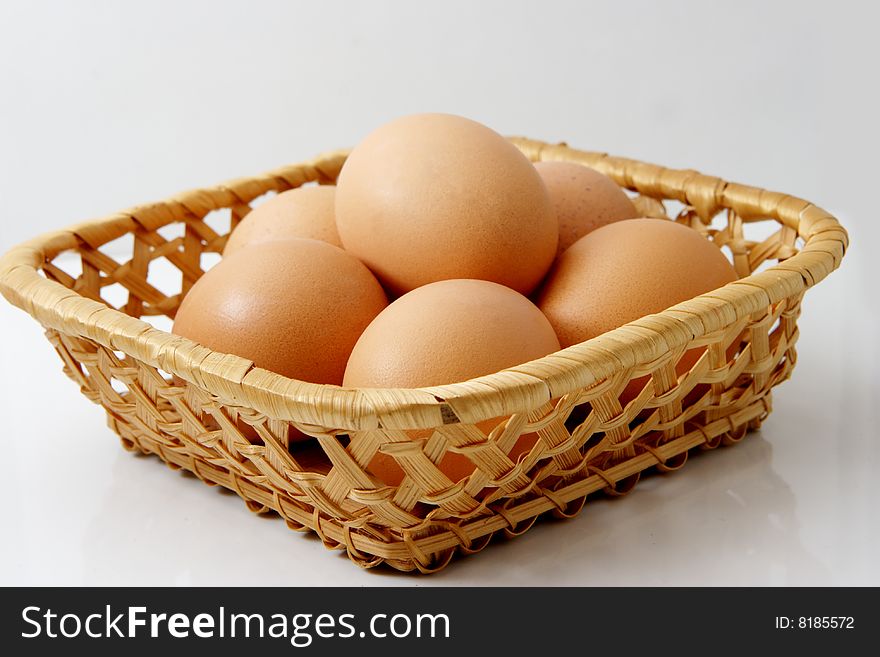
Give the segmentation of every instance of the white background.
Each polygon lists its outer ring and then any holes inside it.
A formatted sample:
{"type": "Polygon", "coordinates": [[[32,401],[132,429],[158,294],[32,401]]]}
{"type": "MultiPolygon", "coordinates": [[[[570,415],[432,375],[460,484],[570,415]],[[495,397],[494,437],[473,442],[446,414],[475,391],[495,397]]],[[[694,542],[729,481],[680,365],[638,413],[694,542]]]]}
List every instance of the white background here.
{"type": "Polygon", "coordinates": [[[418,111],[445,111],[468,115],[506,134],[520,134],[706,172],[807,198],[838,215],[853,238],[844,266],[809,294],[804,304],[797,370],[775,394],[775,411],[761,431],[739,446],[702,455],[676,475],[651,477],[624,500],[597,502],[568,524],[545,521],[519,540],[498,543],[430,578],[361,571],[313,538],[288,531],[280,521],[253,517],[236,498],[119,449],[102,416],[66,379],[34,320],[0,302],[0,393],[4,466],[0,484],[0,584],[767,584],[880,584],[878,490],[878,279],[870,248],[879,239],[874,197],[879,152],[876,11],[864,2],[437,2],[4,2],[0,6],[0,251],[39,233],[193,187],[307,158],[321,151],[353,144],[370,129],[395,116],[418,111]]]}

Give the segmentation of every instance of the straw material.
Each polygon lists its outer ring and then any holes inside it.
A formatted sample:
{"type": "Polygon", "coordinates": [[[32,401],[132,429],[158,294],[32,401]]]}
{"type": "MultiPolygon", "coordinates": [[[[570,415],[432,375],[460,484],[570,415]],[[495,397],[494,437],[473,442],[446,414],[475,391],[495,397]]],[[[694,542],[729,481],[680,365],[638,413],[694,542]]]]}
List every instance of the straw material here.
{"type": "Polygon", "coordinates": [[[568,160],[591,166],[637,194],[635,201],[643,215],[665,217],[694,228],[729,254],[741,280],[539,360],[463,383],[426,389],[349,389],[301,382],[270,373],[237,356],[218,353],[153,327],[140,317],[173,316],[183,297],[257,197],[312,182],[333,183],[344,161],[344,152],[204,189],[41,236],[10,251],[0,262],[0,292],[38,320],[83,394],[106,409],[108,421],[126,448],[157,455],[170,465],[237,492],[254,512],[276,511],[292,529],[315,531],[327,547],[345,549],[352,560],[366,568],[386,563],[397,569],[433,572],[446,566],[454,554],[480,551],[494,534],[519,535],[543,513],[572,518],[593,493],[622,494],[632,489],[645,469],[676,470],[685,464],[690,450],[737,442],[771,412],[771,388],[789,376],[796,360],[797,323],[802,295],[839,265],[847,245],[847,233],[830,214],[804,200],[699,174],[525,139],[513,140],[531,160],[568,160]],[[407,475],[399,486],[388,488],[364,469],[378,451],[392,456],[407,475]],[[436,465],[447,451],[466,455],[476,470],[462,482],[452,482],[436,465]],[[160,266],[180,271],[180,286],[170,293],[154,287],[151,272],[160,266]],[[513,462],[508,456],[519,434],[537,433],[536,446],[513,462]],[[677,375],[675,365],[686,349],[706,348],[690,370],[677,375]],[[618,399],[629,381],[644,377],[642,392],[623,407],[618,399]],[[121,262],[107,255],[112,242],[130,240],[131,257],[121,262]],[[497,416],[509,418],[486,435],[477,423],[497,416]],[[287,444],[291,425],[317,439],[287,444]],[[126,296],[118,309],[103,300],[122,286],[126,296]],[[57,260],[61,253],[76,253],[76,270],[57,260]],[[747,238],[760,223],[763,239],[747,238]]]}

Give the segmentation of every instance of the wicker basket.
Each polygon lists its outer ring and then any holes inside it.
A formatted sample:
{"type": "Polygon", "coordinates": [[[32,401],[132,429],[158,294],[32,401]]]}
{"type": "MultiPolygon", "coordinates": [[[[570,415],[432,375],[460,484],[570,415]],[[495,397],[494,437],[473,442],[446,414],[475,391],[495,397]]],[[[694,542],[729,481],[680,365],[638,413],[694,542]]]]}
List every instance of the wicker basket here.
{"type": "Polygon", "coordinates": [[[635,201],[644,215],[666,217],[693,227],[729,253],[741,280],[537,361],[463,383],[426,389],[347,389],[292,380],[258,368],[241,357],[215,352],[152,326],[140,317],[173,316],[181,300],[257,197],[312,182],[333,183],[346,157],[341,151],[251,178],[239,179],[45,235],[12,249],[0,262],[0,289],[7,299],[39,320],[63,361],[64,369],[89,399],[105,407],[109,423],[127,449],[156,454],[173,468],[185,468],[207,483],[223,485],[239,494],[254,513],[277,512],[292,529],[315,531],[329,549],[343,548],[356,564],[370,568],[384,562],[400,570],[436,571],[447,565],[454,554],[480,551],[495,534],[520,535],[547,511],[562,518],[577,515],[591,493],[623,494],[633,488],[644,470],[674,471],[685,464],[690,449],[737,442],[771,411],[771,388],[788,377],[793,367],[802,294],[840,265],[847,243],[846,232],[830,214],[800,199],[702,175],[518,138],[514,141],[531,160],[571,160],[596,168],[637,194],[635,201]],[[392,456],[407,475],[397,488],[380,484],[364,470],[377,450],[392,456]],[[477,468],[468,478],[455,483],[435,466],[448,450],[467,456],[477,468]],[[167,293],[156,287],[150,273],[161,267],[178,269],[180,285],[167,293]],[[508,456],[519,435],[530,431],[539,437],[534,447],[514,463],[508,456]],[[676,364],[686,349],[705,348],[690,370],[677,375],[676,364]],[[619,396],[632,379],[641,379],[641,393],[622,407],[619,396]],[[121,264],[107,253],[127,238],[132,252],[121,264]],[[510,418],[485,435],[477,423],[498,416],[510,418]],[[287,444],[291,425],[317,439],[287,444]],[[109,302],[113,287],[125,295],[117,310],[109,302]]]}

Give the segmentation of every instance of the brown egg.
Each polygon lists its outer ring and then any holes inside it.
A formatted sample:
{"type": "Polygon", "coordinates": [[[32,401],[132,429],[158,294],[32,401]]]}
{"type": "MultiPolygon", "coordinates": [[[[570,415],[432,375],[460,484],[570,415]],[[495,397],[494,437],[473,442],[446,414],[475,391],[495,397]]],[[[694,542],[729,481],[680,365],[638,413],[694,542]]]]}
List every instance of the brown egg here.
{"type": "MultiPolygon", "coordinates": [[[[538,304],[553,326],[564,348],[587,340],[648,314],[655,313],[736,280],[737,276],[732,266],[719,249],[694,230],[667,220],[638,218],[616,222],[597,229],[579,240],[561,255],[539,295],[538,304]]],[[[676,367],[679,375],[690,368],[705,350],[701,348],[687,351],[676,367]]],[[[621,397],[622,404],[635,397],[648,378],[642,377],[631,382],[621,397]]]]}
{"type": "Polygon", "coordinates": [[[287,238],[307,238],[320,240],[341,247],[341,242],[336,228],[334,207],[335,185],[302,187],[286,191],[269,199],[252,210],[235,229],[228,239],[223,254],[228,255],[247,245],[287,238]]]}
{"type": "Polygon", "coordinates": [[[344,385],[358,387],[422,387],[449,384],[488,374],[544,356],[559,349],[559,342],[547,318],[525,297],[509,288],[488,281],[459,279],[437,282],[416,289],[394,301],[372,321],[360,337],[351,353],[345,372],[344,385]]]}
{"type": "Polygon", "coordinates": [[[534,164],[544,181],[557,214],[559,225],[559,241],[556,253],[560,254],[581,237],[601,226],[617,221],[640,217],[631,200],[612,179],[591,168],[571,162],[547,161],[534,164]]]}
{"type": "Polygon", "coordinates": [[[361,262],[338,247],[312,239],[287,239],[255,244],[226,256],[198,280],[185,297],[175,317],[173,332],[191,339],[217,351],[232,353],[251,360],[258,366],[285,376],[316,383],[341,384],[348,356],[363,330],[388,303],[377,280],[361,262]]]}
{"type": "Polygon", "coordinates": [[[336,204],[337,224],[343,246],[367,264],[389,290],[397,295],[434,281],[467,278],[494,281],[528,295],[546,274],[556,252],[558,225],[547,191],[533,165],[511,143],[485,126],[465,118],[441,114],[419,114],[398,119],[374,131],[352,151],[339,176],[336,204]]]}
{"type": "MultiPolygon", "coordinates": [[[[446,280],[421,287],[401,297],[388,306],[366,329],[353,350],[345,372],[344,385],[348,387],[421,387],[448,384],[488,374],[542,357],[559,349],[559,343],[548,321],[530,301],[515,291],[491,282],[476,280],[446,280]]],[[[370,463],[369,470],[388,485],[398,485],[404,473],[392,457],[378,453],[370,463]]],[[[438,465],[454,482],[468,475],[475,469],[467,457],[448,451],[438,465]]],[[[510,455],[513,460],[533,447],[537,438],[534,433],[520,437],[510,455]]],[[[494,418],[478,424],[485,434],[506,418],[494,418]]],[[[429,437],[431,431],[411,432],[414,439],[429,437]]]]}
{"type": "Polygon", "coordinates": [[[719,249],[694,230],[667,220],[642,218],[616,222],[597,229],[579,240],[561,255],[539,295],[538,305],[552,324],[563,347],[579,343],[634,320],[712,290],[736,279],[735,270],[719,249]]]}

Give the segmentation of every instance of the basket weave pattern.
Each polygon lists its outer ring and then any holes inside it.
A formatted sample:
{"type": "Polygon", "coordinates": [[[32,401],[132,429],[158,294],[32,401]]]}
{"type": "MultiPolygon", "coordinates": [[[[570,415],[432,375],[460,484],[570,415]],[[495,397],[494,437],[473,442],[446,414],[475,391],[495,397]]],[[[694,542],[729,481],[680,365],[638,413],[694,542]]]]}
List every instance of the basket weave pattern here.
{"type": "Polygon", "coordinates": [[[546,511],[560,517],[576,516],[592,493],[626,494],[646,469],[675,470],[684,465],[690,450],[737,442],[771,411],[771,388],[788,377],[796,361],[797,321],[804,292],[838,266],[847,244],[846,232],[831,215],[805,201],[699,174],[519,138],[514,141],[531,160],[570,160],[596,168],[636,194],[635,202],[645,216],[665,217],[692,227],[728,253],[741,280],[540,360],[468,382],[426,389],[354,390],[294,381],[255,367],[249,360],[216,352],[153,327],[139,318],[174,315],[181,299],[258,197],[313,182],[333,183],[346,157],[344,152],[144,206],[37,238],[9,252],[0,263],[0,292],[38,320],[63,361],[64,370],[88,398],[106,409],[109,424],[128,449],[154,454],[170,465],[237,492],[254,512],[276,511],[292,529],[315,531],[327,547],[345,549],[352,560],[368,568],[385,562],[397,569],[430,572],[443,568],[455,553],[479,552],[497,532],[512,536],[525,532],[546,511]],[[378,483],[364,468],[379,450],[393,457],[406,474],[399,487],[378,483]],[[464,455],[476,466],[472,476],[453,483],[436,465],[449,450],[464,455]],[[179,288],[168,293],[154,286],[150,273],[159,263],[179,270],[179,288]],[[516,462],[507,457],[520,434],[536,433],[536,445],[516,462]],[[108,244],[131,234],[131,257],[120,262],[106,254],[108,244]],[[693,348],[703,353],[687,371],[675,370],[680,357],[693,348]],[[125,299],[116,309],[104,300],[112,286],[125,288],[125,299]],[[291,425],[317,439],[303,443],[288,443],[291,425]],[[637,378],[641,392],[622,406],[621,392],[637,378]],[[486,435],[477,424],[496,417],[508,418],[486,435]],[[60,258],[61,253],[77,253],[75,269],[60,258]],[[757,224],[765,227],[763,239],[747,238],[757,224]]]}

